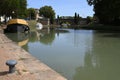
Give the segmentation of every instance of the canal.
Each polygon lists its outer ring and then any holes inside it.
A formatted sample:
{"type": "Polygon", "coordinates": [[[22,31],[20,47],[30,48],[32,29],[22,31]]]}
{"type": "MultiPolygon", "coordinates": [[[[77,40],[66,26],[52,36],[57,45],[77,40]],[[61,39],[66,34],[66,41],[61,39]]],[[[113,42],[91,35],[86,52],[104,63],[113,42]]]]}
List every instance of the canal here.
{"type": "Polygon", "coordinates": [[[6,34],[9,38],[18,43],[19,47],[20,46],[30,53],[38,59],[39,59],[57,72],[64,76],[65,77],[69,80],[120,80],[120,37],[120,33],[119,32],[107,31],[102,31],[86,30],[82,30],[64,29],[60,29],[56,30],[44,30],[39,32],[37,31],[33,31],[28,35],[29,34],[19,33],[12,33],[6,34]]]}

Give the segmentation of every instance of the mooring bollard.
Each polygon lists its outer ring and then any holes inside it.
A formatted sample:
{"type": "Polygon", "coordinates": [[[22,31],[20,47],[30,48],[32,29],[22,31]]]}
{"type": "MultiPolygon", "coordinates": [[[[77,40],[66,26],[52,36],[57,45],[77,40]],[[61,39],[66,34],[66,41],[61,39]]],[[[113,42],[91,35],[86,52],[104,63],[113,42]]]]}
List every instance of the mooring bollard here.
{"type": "Polygon", "coordinates": [[[7,62],[6,60],[6,65],[10,66],[9,67],[9,73],[11,73],[15,72],[15,66],[17,63],[17,61],[15,60],[8,60],[7,62]]]}

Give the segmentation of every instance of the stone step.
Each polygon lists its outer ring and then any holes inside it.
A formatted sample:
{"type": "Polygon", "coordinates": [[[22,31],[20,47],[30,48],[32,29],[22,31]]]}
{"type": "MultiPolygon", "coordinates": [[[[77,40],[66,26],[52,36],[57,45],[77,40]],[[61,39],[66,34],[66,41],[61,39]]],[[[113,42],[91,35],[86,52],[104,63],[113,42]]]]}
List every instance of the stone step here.
{"type": "Polygon", "coordinates": [[[3,30],[3,29],[0,28],[0,34],[5,32],[3,30]]]}
{"type": "Polygon", "coordinates": [[[0,33],[0,44],[12,42],[12,41],[5,36],[5,35],[0,33]]]}

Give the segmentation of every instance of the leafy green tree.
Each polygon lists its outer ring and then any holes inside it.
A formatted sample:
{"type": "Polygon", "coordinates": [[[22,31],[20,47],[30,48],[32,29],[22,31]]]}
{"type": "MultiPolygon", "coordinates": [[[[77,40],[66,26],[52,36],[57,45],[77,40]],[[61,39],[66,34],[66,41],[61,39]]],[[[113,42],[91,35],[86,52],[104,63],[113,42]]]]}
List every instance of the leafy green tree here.
{"type": "Polygon", "coordinates": [[[89,16],[87,16],[87,24],[88,24],[93,21],[93,18],[89,16]]]}
{"type": "Polygon", "coordinates": [[[1,0],[0,3],[1,5],[0,6],[1,10],[0,8],[0,14],[3,15],[8,16],[8,17],[12,15],[12,11],[15,11],[15,9],[18,9],[18,0],[10,0],[12,1],[8,0],[1,0]]]}
{"type": "Polygon", "coordinates": [[[94,6],[95,16],[97,16],[99,19],[100,23],[107,24],[112,24],[110,23],[115,24],[119,24],[120,26],[120,0],[87,0],[89,5],[93,5],[94,6]]]}
{"type": "Polygon", "coordinates": [[[51,6],[43,6],[45,7],[41,7],[39,10],[40,14],[40,16],[44,16],[45,18],[49,18],[50,19],[50,23],[53,24],[55,16],[55,12],[51,6]]]}
{"type": "Polygon", "coordinates": [[[28,8],[27,10],[27,14],[30,19],[35,19],[36,14],[35,13],[35,9],[33,8],[28,8]]]}
{"type": "Polygon", "coordinates": [[[1,8],[0,11],[0,15],[3,16],[4,15],[6,17],[10,17],[11,16],[15,18],[20,17],[20,16],[25,14],[25,12],[27,5],[27,0],[0,0],[0,5],[1,3],[0,8],[1,8]]]}
{"type": "Polygon", "coordinates": [[[19,0],[19,8],[18,13],[18,17],[23,18],[25,18],[27,14],[27,0],[19,0]]]}

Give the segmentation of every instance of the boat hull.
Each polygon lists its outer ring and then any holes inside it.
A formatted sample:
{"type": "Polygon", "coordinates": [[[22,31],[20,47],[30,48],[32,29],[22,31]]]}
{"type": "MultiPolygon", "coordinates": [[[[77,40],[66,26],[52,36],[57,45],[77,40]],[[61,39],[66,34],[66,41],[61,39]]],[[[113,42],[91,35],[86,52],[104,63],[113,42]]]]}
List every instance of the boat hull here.
{"type": "Polygon", "coordinates": [[[7,28],[3,31],[6,32],[23,32],[31,30],[30,29],[28,25],[27,21],[26,21],[22,19],[12,19],[8,21],[7,24],[7,28]]]}
{"type": "Polygon", "coordinates": [[[29,31],[29,27],[25,25],[19,24],[10,24],[12,25],[7,25],[7,28],[3,31],[6,32],[14,32],[12,33],[17,32],[22,32],[29,31]]]}

